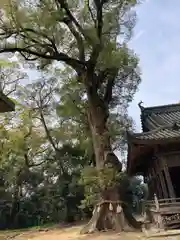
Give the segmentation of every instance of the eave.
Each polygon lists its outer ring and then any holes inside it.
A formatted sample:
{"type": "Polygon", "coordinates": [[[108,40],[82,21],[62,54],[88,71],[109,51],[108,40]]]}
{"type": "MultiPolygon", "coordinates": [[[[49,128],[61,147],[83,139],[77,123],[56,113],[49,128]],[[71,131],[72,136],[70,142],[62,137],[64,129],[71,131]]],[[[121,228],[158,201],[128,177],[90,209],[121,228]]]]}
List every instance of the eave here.
{"type": "Polygon", "coordinates": [[[147,157],[153,150],[157,145],[164,145],[170,143],[180,142],[180,130],[178,126],[177,127],[176,125],[177,129],[174,128],[174,126],[163,126],[165,127],[160,127],[154,130],[148,132],[138,133],[132,133],[128,132],[127,134],[128,144],[128,155],[127,170],[128,174],[132,174],[137,165],[145,165],[144,160],[142,161],[143,157],[146,160],[147,157]]]}

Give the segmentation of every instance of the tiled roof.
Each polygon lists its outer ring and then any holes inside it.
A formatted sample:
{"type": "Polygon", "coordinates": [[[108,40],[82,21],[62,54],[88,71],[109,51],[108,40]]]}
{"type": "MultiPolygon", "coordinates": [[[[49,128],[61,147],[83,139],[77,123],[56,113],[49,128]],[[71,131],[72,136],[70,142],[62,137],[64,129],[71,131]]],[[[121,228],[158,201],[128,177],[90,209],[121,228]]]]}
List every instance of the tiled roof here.
{"type": "Polygon", "coordinates": [[[141,117],[143,132],[146,132],[157,128],[161,126],[167,125],[171,125],[175,123],[180,123],[180,104],[173,104],[169,105],[166,105],[154,107],[144,108],[143,106],[141,109],[141,117]]]}
{"type": "Polygon", "coordinates": [[[142,169],[146,168],[142,159],[146,158],[149,153],[149,146],[160,144],[165,144],[168,142],[174,142],[178,140],[180,143],[180,104],[176,104],[153,107],[145,108],[140,105],[141,111],[141,118],[143,133],[132,133],[128,132],[128,160],[127,165],[128,173],[136,173],[139,171],[145,171],[142,169]]]}
{"type": "Polygon", "coordinates": [[[180,129],[173,129],[173,127],[160,127],[156,129],[151,131],[141,133],[137,133],[131,134],[130,133],[131,139],[138,140],[164,140],[171,139],[180,138],[180,129]]]}
{"type": "Polygon", "coordinates": [[[170,111],[172,112],[158,113],[155,115],[160,119],[158,120],[165,124],[172,124],[176,122],[180,122],[180,111],[170,111]]]}

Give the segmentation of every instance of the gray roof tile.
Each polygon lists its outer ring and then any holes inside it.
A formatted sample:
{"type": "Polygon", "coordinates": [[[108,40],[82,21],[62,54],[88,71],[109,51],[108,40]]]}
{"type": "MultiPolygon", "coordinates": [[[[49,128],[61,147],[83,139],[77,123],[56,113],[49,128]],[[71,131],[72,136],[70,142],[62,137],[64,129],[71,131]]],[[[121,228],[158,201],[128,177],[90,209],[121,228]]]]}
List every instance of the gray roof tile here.
{"type": "Polygon", "coordinates": [[[146,134],[144,134],[142,133],[141,135],[137,136],[134,135],[135,138],[145,140],[153,140],[153,139],[155,140],[172,138],[176,138],[180,137],[180,131],[178,131],[167,129],[163,129],[158,131],[151,131],[146,134]]]}
{"type": "Polygon", "coordinates": [[[161,126],[167,125],[171,125],[175,123],[180,123],[180,104],[171,104],[173,105],[156,106],[158,107],[143,108],[141,114],[141,118],[143,131],[150,131],[155,129],[161,126]]]}

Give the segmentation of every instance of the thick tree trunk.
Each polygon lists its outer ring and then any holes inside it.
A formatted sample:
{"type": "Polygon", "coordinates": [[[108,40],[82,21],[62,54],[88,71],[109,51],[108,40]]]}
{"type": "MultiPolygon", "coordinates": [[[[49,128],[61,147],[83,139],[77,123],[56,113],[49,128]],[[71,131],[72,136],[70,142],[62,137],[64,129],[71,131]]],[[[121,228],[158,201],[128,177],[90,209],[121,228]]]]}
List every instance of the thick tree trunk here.
{"type": "MultiPolygon", "coordinates": [[[[97,230],[106,230],[110,229],[114,230],[119,231],[127,230],[131,228],[140,228],[140,224],[136,222],[136,221],[133,217],[128,211],[127,207],[124,206],[120,200],[119,192],[117,188],[108,189],[102,193],[99,205],[95,206],[93,214],[91,219],[87,225],[84,228],[81,233],[91,233],[97,230]]],[[[111,146],[109,133],[106,125],[108,117],[108,113],[107,109],[105,105],[97,95],[92,95],[88,94],[89,106],[88,113],[89,123],[91,130],[96,161],[96,165],[97,169],[101,169],[108,163],[112,164],[117,170],[122,171],[122,165],[113,152],[111,146]]]]}
{"type": "Polygon", "coordinates": [[[13,197],[11,210],[10,215],[10,227],[12,228],[16,228],[17,226],[16,218],[19,211],[19,186],[15,186],[14,196],[13,197]]]}
{"type": "Polygon", "coordinates": [[[103,166],[105,162],[105,153],[111,151],[110,140],[108,131],[106,125],[106,118],[105,114],[106,114],[102,108],[102,107],[97,105],[95,106],[90,105],[89,112],[89,125],[90,125],[93,142],[94,152],[95,153],[96,165],[98,169],[103,167],[103,166]]]}
{"type": "Polygon", "coordinates": [[[117,232],[126,231],[131,231],[135,229],[139,229],[141,228],[141,224],[137,222],[129,212],[125,205],[119,200],[119,196],[118,191],[114,188],[115,189],[110,189],[106,191],[105,196],[106,194],[106,199],[102,199],[100,203],[99,204],[95,206],[91,219],[86,226],[82,229],[81,234],[94,233],[92,232],[99,231],[104,231],[113,230],[117,232]]]}
{"type": "Polygon", "coordinates": [[[107,120],[109,116],[108,108],[101,98],[96,94],[93,95],[89,94],[88,97],[89,103],[88,114],[88,118],[89,124],[91,131],[95,156],[96,162],[96,166],[98,169],[103,168],[106,163],[111,163],[117,167],[117,165],[119,165],[121,170],[122,166],[121,164],[117,158],[113,153],[111,146],[110,138],[109,133],[107,126],[107,120]]]}

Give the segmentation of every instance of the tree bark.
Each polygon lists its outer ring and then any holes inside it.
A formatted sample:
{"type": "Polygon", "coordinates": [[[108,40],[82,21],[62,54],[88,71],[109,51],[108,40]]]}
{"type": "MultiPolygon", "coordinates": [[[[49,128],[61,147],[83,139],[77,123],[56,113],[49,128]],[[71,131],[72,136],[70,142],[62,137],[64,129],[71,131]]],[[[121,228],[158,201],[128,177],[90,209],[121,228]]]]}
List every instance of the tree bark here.
{"type": "Polygon", "coordinates": [[[103,194],[105,199],[102,199],[100,203],[96,205],[93,212],[92,217],[86,226],[81,230],[81,234],[94,233],[92,232],[98,231],[102,231],[113,230],[117,232],[126,231],[132,231],[136,229],[141,230],[141,222],[137,222],[135,218],[134,218],[129,210],[129,209],[120,199],[120,197],[116,188],[111,188],[113,189],[107,189],[103,194]]]}
{"type": "MultiPolygon", "coordinates": [[[[112,165],[117,170],[122,171],[122,165],[115,154],[113,152],[111,145],[109,132],[107,126],[107,120],[109,116],[108,108],[103,101],[93,89],[94,88],[87,89],[88,101],[89,104],[88,109],[88,116],[89,124],[91,131],[96,162],[96,166],[99,170],[103,168],[107,163],[112,165]]],[[[135,228],[140,228],[140,224],[138,224],[131,214],[127,211],[127,207],[120,203],[121,198],[117,187],[111,189],[107,189],[101,194],[101,198],[102,204],[95,206],[93,214],[91,219],[87,225],[83,229],[81,233],[91,233],[97,230],[101,230],[101,231],[110,229],[114,230],[119,231],[127,230],[132,227],[135,228]],[[118,209],[123,209],[120,211],[116,210],[118,209]]]]}
{"type": "Polygon", "coordinates": [[[107,120],[109,116],[109,111],[108,107],[98,95],[95,91],[95,94],[91,89],[88,93],[88,118],[89,124],[91,131],[95,156],[96,162],[96,167],[99,169],[103,168],[105,164],[110,163],[115,166],[121,171],[122,167],[122,165],[118,159],[113,152],[111,145],[110,137],[109,132],[107,125],[107,120]]]}
{"type": "Polygon", "coordinates": [[[14,195],[12,200],[12,204],[10,214],[10,227],[12,228],[16,228],[17,226],[16,217],[19,211],[19,186],[17,185],[15,186],[14,195]]]}
{"type": "Polygon", "coordinates": [[[106,124],[107,115],[105,106],[103,110],[103,104],[100,99],[99,100],[97,96],[95,97],[90,97],[89,102],[89,107],[88,118],[92,136],[94,152],[95,153],[96,165],[98,169],[103,167],[105,162],[105,152],[110,151],[111,151],[110,141],[109,134],[107,129],[106,124]]]}

